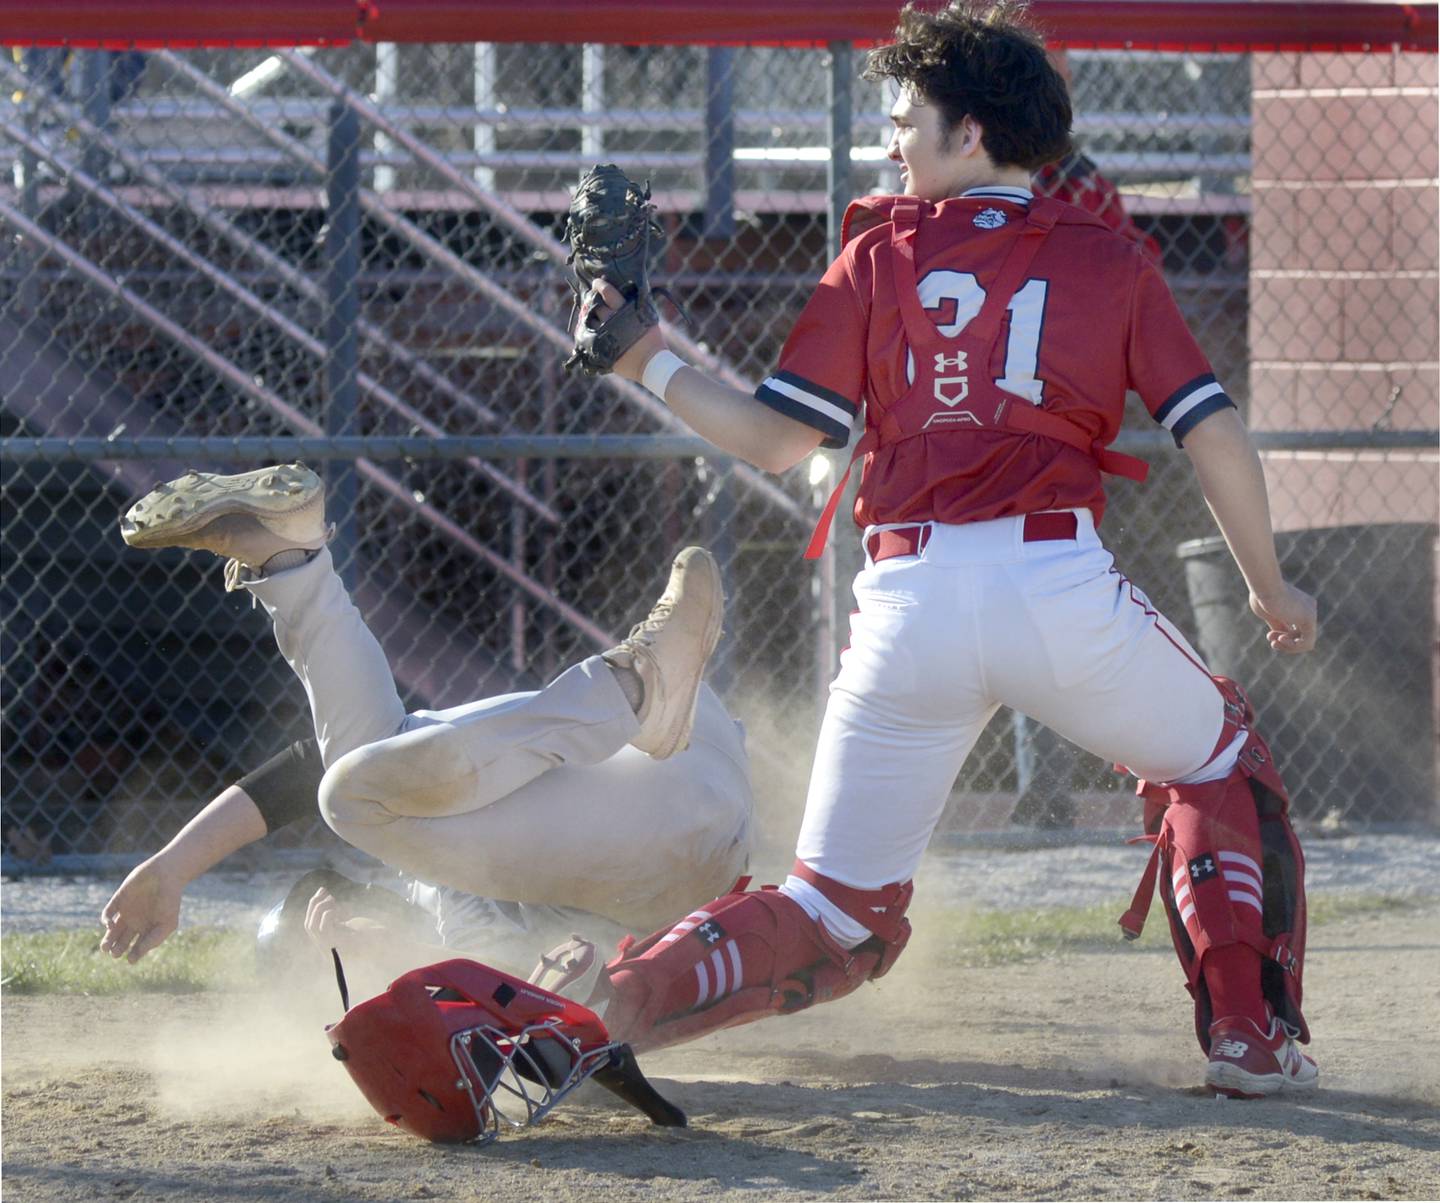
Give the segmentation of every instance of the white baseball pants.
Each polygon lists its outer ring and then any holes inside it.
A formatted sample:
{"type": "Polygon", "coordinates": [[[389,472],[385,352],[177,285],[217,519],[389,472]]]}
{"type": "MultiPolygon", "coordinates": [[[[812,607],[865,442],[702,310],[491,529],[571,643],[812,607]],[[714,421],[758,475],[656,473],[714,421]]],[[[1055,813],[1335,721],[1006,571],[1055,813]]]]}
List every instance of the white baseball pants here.
{"type": "Polygon", "coordinates": [[[323,551],[307,564],[246,585],[271,617],[280,650],[305,687],[327,772],[320,790],[321,814],[338,835],[360,849],[421,880],[488,897],[592,911],[642,933],[729,888],[747,865],[753,804],[742,732],[707,686],[702,688],[691,746],[661,762],[627,745],[638,722],[609,669],[598,656],[582,661],[539,691],[486,698],[449,709],[405,714],[384,656],[323,551]]]}
{"type": "MultiPolygon", "coordinates": [[[[822,725],[798,845],[798,856],[819,872],[861,889],[912,878],[965,759],[996,708],[1005,704],[1043,723],[1079,746],[1150,780],[1207,779],[1230,770],[1236,746],[1214,755],[1222,727],[1222,700],[1198,654],[1121,573],[1096,535],[1089,510],[1079,510],[1076,539],[1025,543],[1022,517],[934,528],[921,554],[869,562],[853,583],[858,608],[822,725]]],[[[796,890],[809,910],[835,917],[804,890],[796,890]]],[[[850,928],[841,915],[832,927],[850,928]]]]}

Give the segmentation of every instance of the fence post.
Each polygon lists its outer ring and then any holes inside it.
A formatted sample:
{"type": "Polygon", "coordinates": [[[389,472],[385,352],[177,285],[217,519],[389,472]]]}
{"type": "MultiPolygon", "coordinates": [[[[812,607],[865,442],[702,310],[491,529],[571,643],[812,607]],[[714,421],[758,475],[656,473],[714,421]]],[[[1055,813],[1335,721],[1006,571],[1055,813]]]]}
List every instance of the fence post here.
{"type": "MultiPolygon", "coordinates": [[[[582,47],[581,62],[581,106],[583,114],[597,116],[605,114],[605,75],[606,47],[600,44],[586,44],[582,47]]],[[[582,151],[586,157],[598,163],[605,153],[605,133],[603,127],[593,124],[588,120],[581,126],[582,151]]]]}
{"type": "MultiPolygon", "coordinates": [[[[476,43],[473,49],[472,78],[473,84],[473,105],[477,112],[494,110],[496,103],[498,60],[498,47],[493,43],[476,43]]],[[[477,155],[492,155],[496,148],[496,127],[490,120],[477,120],[471,131],[472,148],[477,155]]],[[[475,166],[472,177],[477,186],[488,192],[496,191],[495,169],[489,165],[475,166]]]]}
{"type": "MultiPolygon", "coordinates": [[[[374,101],[383,110],[397,100],[400,94],[399,53],[400,49],[397,43],[380,42],[375,45],[375,70],[374,101]]],[[[395,188],[396,170],[389,165],[376,165],[373,169],[373,188],[378,193],[385,193],[395,188]]],[[[376,131],[373,136],[373,144],[376,154],[384,154],[394,150],[394,145],[390,138],[381,131],[376,131]]]]}
{"type": "Polygon", "coordinates": [[[833,42],[829,44],[830,66],[827,92],[830,152],[827,174],[828,211],[827,216],[827,252],[832,262],[841,251],[841,230],[844,214],[852,197],[851,156],[853,137],[853,45],[848,42],[833,42]]]}
{"type": "MultiPolygon", "coordinates": [[[[734,599],[740,585],[737,578],[739,542],[736,529],[738,518],[735,475],[732,462],[727,457],[706,461],[711,473],[712,498],[706,514],[706,544],[718,562],[726,595],[734,599]]],[[[732,692],[735,682],[735,662],[733,640],[721,640],[710,663],[708,674],[713,689],[728,701],[733,701],[732,692]]]]}
{"type": "MultiPolygon", "coordinates": [[[[853,136],[853,47],[850,42],[830,42],[827,93],[830,152],[827,171],[827,257],[831,262],[840,255],[843,217],[852,196],[851,151],[853,136]]],[[[816,590],[820,620],[816,637],[816,690],[822,712],[828,698],[828,689],[838,663],[838,637],[842,596],[837,584],[837,562],[833,526],[816,566],[816,590]]],[[[836,475],[836,460],[826,452],[816,451],[829,460],[829,470],[819,479],[812,473],[818,499],[823,502],[836,475]]]]}
{"type": "MultiPolygon", "coordinates": [[[[329,435],[357,434],[358,368],[358,345],[360,242],[360,127],[357,115],[338,101],[329,108],[327,171],[326,183],[328,227],[325,240],[327,316],[325,325],[324,428],[329,435]]],[[[357,478],[353,465],[335,466],[329,476],[329,507],[337,527],[332,549],[336,564],[348,586],[353,587],[353,561],[356,539],[357,478]]]]}
{"type": "MultiPolygon", "coordinates": [[[[39,159],[32,151],[22,147],[19,152],[20,185],[19,198],[21,212],[34,220],[39,214],[39,197],[37,176],[39,159]]],[[[33,137],[40,128],[42,116],[40,103],[34,92],[44,86],[40,81],[29,78],[26,85],[22,112],[24,131],[33,137]]],[[[37,52],[32,50],[26,53],[33,54],[37,52]]]]}
{"type": "MultiPolygon", "coordinates": [[[[81,106],[86,119],[99,129],[104,130],[109,126],[111,109],[110,78],[110,53],[104,49],[80,53],[80,72],[81,106]]],[[[107,178],[108,154],[92,140],[86,146],[82,159],[82,166],[89,175],[101,181],[107,178]]]]}
{"type": "MultiPolygon", "coordinates": [[[[734,150],[735,142],[734,93],[735,50],[730,47],[710,47],[706,52],[704,131],[704,214],[702,232],[704,238],[726,240],[734,237],[735,185],[734,150]]],[[[733,465],[727,460],[711,461],[713,500],[707,512],[707,541],[719,564],[728,595],[736,596],[738,541],[735,526],[738,519],[733,465]]],[[[718,647],[709,671],[711,684],[722,697],[729,697],[735,678],[733,649],[727,640],[718,647]]]]}
{"type": "MultiPolygon", "coordinates": [[[[25,255],[24,250],[17,250],[17,258],[28,266],[15,292],[20,312],[28,318],[38,313],[43,298],[37,270],[42,256],[37,250],[25,255]]],[[[19,207],[24,215],[33,220],[38,220],[40,208],[38,177],[39,158],[31,151],[22,147],[19,153],[20,182],[19,207]]],[[[33,64],[33,59],[27,58],[28,63],[23,113],[25,133],[33,136],[38,132],[42,119],[42,109],[35,91],[49,85],[40,76],[40,69],[33,64]]],[[[24,52],[27,57],[57,53],[49,49],[31,49],[24,52]]]]}
{"type": "Polygon", "coordinates": [[[707,50],[704,140],[705,199],[703,237],[729,240],[735,233],[734,210],[735,173],[734,164],[735,131],[734,110],[734,48],[715,47],[707,50]]]}

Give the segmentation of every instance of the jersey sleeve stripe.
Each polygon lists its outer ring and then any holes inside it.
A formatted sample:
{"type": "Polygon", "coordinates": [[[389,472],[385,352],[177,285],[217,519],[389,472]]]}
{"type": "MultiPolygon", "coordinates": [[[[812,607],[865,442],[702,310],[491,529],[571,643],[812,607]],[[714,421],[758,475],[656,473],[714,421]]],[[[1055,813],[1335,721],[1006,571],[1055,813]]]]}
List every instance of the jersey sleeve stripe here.
{"type": "Polygon", "coordinates": [[[1205,419],[1218,411],[1228,408],[1235,408],[1233,401],[1222,391],[1213,394],[1188,409],[1181,419],[1170,428],[1177,446],[1183,446],[1183,440],[1188,433],[1205,419]]]}
{"type": "Polygon", "coordinates": [[[821,432],[825,437],[823,445],[829,448],[844,447],[849,439],[853,410],[847,413],[845,409],[775,376],[766,379],[755,392],[755,398],[774,410],[821,432]]]}
{"type": "Polygon", "coordinates": [[[1223,387],[1217,382],[1213,382],[1191,392],[1175,405],[1160,422],[1164,427],[1172,431],[1198,406],[1214,396],[1224,395],[1223,387]]]}
{"type": "Polygon", "coordinates": [[[1154,419],[1168,430],[1173,430],[1174,424],[1190,406],[1214,394],[1223,392],[1223,388],[1212,374],[1207,373],[1188,382],[1173,392],[1154,412],[1154,419]]]}
{"type": "Polygon", "coordinates": [[[842,420],[848,424],[858,411],[858,405],[843,394],[823,387],[793,372],[781,370],[774,373],[766,382],[787,385],[801,393],[815,399],[829,403],[841,412],[842,420]]]}

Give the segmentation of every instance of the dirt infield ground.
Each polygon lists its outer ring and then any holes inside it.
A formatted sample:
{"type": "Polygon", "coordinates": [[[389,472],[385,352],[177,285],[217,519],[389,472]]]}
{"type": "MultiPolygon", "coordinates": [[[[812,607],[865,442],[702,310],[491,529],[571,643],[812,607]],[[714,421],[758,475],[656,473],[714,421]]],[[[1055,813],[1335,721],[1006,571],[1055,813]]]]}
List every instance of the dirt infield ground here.
{"type": "Polygon", "coordinates": [[[921,937],[886,980],[835,1006],[729,1033],[646,1059],[648,1071],[692,1116],[687,1131],[660,1131],[590,1087],[541,1126],[484,1148],[432,1148],[385,1127],[366,1107],[328,1051],[316,1016],[282,1016],[261,999],[208,996],[7,997],[3,1011],[3,1185],[6,1201],[83,1199],[352,1200],[408,1199],[1133,1198],[1419,1199],[1440,1197],[1440,905],[1334,923],[1313,933],[1308,1002],[1326,1089],[1302,1101],[1239,1103],[1208,1098],[1196,1087],[1199,1063],[1171,952],[1149,933],[1142,946],[985,968],[947,967],[941,936],[921,937]]]}

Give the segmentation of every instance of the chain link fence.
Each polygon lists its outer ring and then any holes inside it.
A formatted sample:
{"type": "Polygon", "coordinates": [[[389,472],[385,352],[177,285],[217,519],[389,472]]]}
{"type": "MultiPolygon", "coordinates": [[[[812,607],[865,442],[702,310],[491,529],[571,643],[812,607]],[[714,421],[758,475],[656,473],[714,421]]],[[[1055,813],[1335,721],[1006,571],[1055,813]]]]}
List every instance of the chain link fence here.
{"type": "MultiPolygon", "coordinates": [[[[359,46],[313,51],[2,52],[0,118],[11,166],[0,183],[0,436],[4,436],[3,758],[7,866],[154,848],[217,789],[306,731],[304,700],[256,611],[198,556],[128,550],[115,525],[132,498],[189,466],[231,472],[302,453],[328,476],[341,570],[390,657],[407,704],[430,708],[537,684],[625,632],[660,587],[674,549],[698,541],[721,557],[732,608],[712,679],[748,728],[760,793],[793,817],[844,624],[858,541],[843,524],[817,568],[798,556],[837,463],[822,454],[779,479],[710,453],[642,389],[562,372],[570,304],[558,239],[572,183],[594,161],[612,161],[650,182],[670,240],[659,274],[685,302],[694,325],[679,332],[689,356],[749,387],[764,376],[831,253],[842,199],[899,186],[883,151],[890,95],[857,77],[858,53],[809,49],[464,44],[359,46]]],[[[1077,106],[1077,155],[1039,178],[1039,187],[1095,210],[1160,261],[1195,332],[1265,447],[1287,568],[1322,599],[1322,649],[1303,664],[1262,656],[1263,641],[1186,464],[1136,405],[1121,445],[1152,459],[1148,486],[1115,485],[1105,534],[1121,565],[1221,669],[1249,682],[1305,818],[1434,822],[1436,282],[1435,55],[1071,53],[1064,59],[1077,106]]],[[[1109,824],[1134,821],[1124,781],[1025,719],[1001,712],[962,773],[947,826],[1109,824]]]]}

